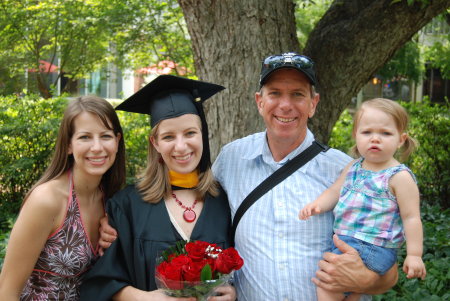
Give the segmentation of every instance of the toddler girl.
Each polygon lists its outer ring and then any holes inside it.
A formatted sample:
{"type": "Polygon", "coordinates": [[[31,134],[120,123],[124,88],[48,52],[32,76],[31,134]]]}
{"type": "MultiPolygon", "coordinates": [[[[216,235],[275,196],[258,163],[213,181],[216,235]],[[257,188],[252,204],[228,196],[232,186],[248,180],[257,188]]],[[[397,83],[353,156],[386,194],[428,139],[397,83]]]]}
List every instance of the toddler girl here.
{"type": "MultiPolygon", "coordinates": [[[[425,278],[426,272],[422,259],[423,237],[419,203],[419,192],[413,172],[394,158],[397,150],[401,150],[401,159],[406,159],[415,148],[415,141],[407,135],[408,116],[404,108],[392,100],[378,98],[364,102],[355,115],[353,130],[353,136],[356,141],[356,145],[353,150],[360,158],[353,161],[345,168],[337,181],[314,201],[308,204],[301,210],[299,217],[304,220],[313,215],[332,210],[335,216],[334,231],[342,240],[357,250],[367,267],[381,275],[388,271],[396,262],[397,250],[406,238],[407,244],[407,256],[404,262],[403,269],[408,278],[425,278]]],[[[331,292],[317,287],[318,300],[344,300],[344,294],[331,292]]],[[[359,296],[352,293],[346,300],[358,300],[359,296]]],[[[339,250],[333,245],[333,252],[340,254],[339,250]]]]}

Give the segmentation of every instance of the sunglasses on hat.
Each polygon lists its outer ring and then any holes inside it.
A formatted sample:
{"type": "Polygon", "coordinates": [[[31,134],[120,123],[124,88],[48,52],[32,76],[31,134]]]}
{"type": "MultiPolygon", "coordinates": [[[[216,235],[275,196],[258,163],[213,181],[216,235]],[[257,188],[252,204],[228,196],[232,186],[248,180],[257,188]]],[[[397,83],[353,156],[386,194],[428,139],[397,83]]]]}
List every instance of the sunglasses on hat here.
{"type": "Polygon", "coordinates": [[[294,52],[290,52],[281,54],[269,56],[262,62],[262,66],[260,80],[260,86],[263,86],[270,75],[276,70],[283,68],[293,68],[303,73],[307,76],[310,81],[312,85],[316,85],[316,81],[314,69],[314,62],[308,57],[294,52]]]}

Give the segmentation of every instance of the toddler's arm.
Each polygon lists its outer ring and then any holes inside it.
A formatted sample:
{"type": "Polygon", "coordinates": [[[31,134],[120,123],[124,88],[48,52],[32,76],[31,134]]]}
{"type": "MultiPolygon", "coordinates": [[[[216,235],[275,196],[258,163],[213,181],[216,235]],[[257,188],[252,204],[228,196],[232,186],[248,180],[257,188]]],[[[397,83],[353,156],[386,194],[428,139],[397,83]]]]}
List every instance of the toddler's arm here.
{"type": "Polygon", "coordinates": [[[299,213],[299,219],[305,220],[314,215],[332,210],[339,200],[340,190],[345,180],[346,175],[349,167],[353,164],[354,160],[346,166],[336,181],[317,198],[317,199],[303,207],[299,213]]]}
{"type": "Polygon", "coordinates": [[[403,271],[407,274],[407,278],[419,278],[424,279],[426,274],[425,266],[422,260],[423,244],[423,233],[422,224],[420,216],[420,199],[418,187],[409,172],[405,171],[402,171],[392,177],[390,184],[393,194],[396,196],[404,228],[407,250],[407,255],[403,267],[403,271]]]}

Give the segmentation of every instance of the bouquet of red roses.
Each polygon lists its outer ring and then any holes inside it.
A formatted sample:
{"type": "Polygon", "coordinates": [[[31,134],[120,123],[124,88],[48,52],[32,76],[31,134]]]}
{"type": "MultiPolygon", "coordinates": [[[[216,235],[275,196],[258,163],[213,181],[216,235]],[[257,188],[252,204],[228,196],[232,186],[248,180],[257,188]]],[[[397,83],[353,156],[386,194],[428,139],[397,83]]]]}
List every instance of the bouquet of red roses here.
{"type": "Polygon", "coordinates": [[[175,246],[171,247],[163,252],[161,257],[157,257],[157,263],[155,277],[157,287],[164,290],[168,295],[176,297],[196,297],[200,300],[205,300],[213,294],[213,289],[228,282],[232,275],[232,272],[241,268],[243,264],[243,260],[235,249],[231,247],[223,250],[215,244],[211,244],[203,241],[194,241],[190,242],[182,241],[178,241],[175,246]]]}

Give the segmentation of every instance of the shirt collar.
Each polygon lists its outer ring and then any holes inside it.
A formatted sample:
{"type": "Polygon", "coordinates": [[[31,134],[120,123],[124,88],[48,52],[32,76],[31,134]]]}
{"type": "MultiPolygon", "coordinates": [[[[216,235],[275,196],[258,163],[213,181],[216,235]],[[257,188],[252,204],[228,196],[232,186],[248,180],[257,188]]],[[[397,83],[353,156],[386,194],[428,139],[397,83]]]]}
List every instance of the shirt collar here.
{"type": "Polygon", "coordinates": [[[314,140],[314,136],[312,132],[308,128],[304,141],[295,149],[279,162],[275,162],[269,148],[267,140],[267,131],[262,132],[256,139],[254,145],[253,149],[242,156],[243,159],[249,160],[253,160],[259,157],[261,157],[263,161],[269,164],[276,164],[283,165],[290,160],[310,146],[314,140]]]}

